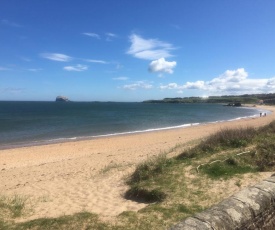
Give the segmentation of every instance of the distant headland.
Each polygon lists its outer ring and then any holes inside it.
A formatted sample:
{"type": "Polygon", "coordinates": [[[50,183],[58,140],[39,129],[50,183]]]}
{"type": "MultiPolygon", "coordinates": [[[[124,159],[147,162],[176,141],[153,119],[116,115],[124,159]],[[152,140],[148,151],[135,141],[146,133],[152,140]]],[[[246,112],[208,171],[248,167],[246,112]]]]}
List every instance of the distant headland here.
{"type": "Polygon", "coordinates": [[[63,96],[57,96],[55,101],[58,102],[69,102],[70,101],[67,97],[63,96]]]}
{"type": "Polygon", "coordinates": [[[182,97],[170,98],[165,98],[161,100],[151,100],[143,101],[143,103],[224,103],[228,106],[240,106],[243,104],[261,104],[274,105],[275,103],[275,93],[272,93],[268,94],[256,94],[234,95],[215,96],[203,97],[186,97],[180,98],[182,97]]]}

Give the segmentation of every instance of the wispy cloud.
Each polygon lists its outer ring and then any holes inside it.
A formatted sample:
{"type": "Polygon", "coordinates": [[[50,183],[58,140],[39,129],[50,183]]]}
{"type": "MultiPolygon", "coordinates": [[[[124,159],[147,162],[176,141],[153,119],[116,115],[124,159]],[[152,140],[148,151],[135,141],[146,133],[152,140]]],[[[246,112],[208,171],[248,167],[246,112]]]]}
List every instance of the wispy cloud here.
{"type": "Polygon", "coordinates": [[[122,69],[124,66],[122,64],[118,63],[116,63],[116,69],[119,70],[117,69],[122,69]]]}
{"type": "Polygon", "coordinates": [[[157,73],[155,72],[162,73],[167,73],[171,74],[173,73],[173,69],[176,67],[177,63],[174,61],[170,62],[165,60],[165,58],[161,58],[157,60],[151,62],[148,69],[150,72],[157,73]]]}
{"type": "Polygon", "coordinates": [[[182,28],[180,26],[176,24],[172,24],[171,26],[177,30],[180,30],[182,28]]]}
{"type": "Polygon", "coordinates": [[[2,19],[1,22],[2,25],[13,27],[23,27],[23,26],[17,23],[4,19],[2,19]]]}
{"type": "Polygon", "coordinates": [[[172,56],[171,51],[171,50],[175,49],[172,44],[158,40],[159,39],[145,39],[140,36],[136,34],[131,34],[130,39],[131,45],[127,52],[127,54],[133,55],[134,57],[147,60],[154,60],[162,58],[167,58],[172,56]]]}
{"type": "Polygon", "coordinates": [[[26,57],[20,57],[20,59],[26,62],[31,62],[32,60],[30,58],[26,57]]]}
{"type": "Polygon", "coordinates": [[[113,80],[124,81],[128,80],[130,78],[126,77],[122,77],[124,76],[120,77],[112,78],[113,80]]]}
{"type": "Polygon", "coordinates": [[[129,84],[122,86],[123,89],[130,90],[145,89],[149,89],[153,88],[153,85],[150,83],[148,83],[144,81],[137,81],[137,82],[130,84],[129,84]]]}
{"type": "Polygon", "coordinates": [[[112,33],[108,33],[110,32],[106,33],[105,32],[106,37],[106,41],[112,41],[113,39],[118,37],[116,34],[112,33]]]}
{"type": "Polygon", "coordinates": [[[100,39],[100,35],[99,35],[95,33],[92,33],[86,32],[81,34],[98,39],[100,39]]]}
{"type": "Polygon", "coordinates": [[[54,61],[64,62],[68,62],[72,60],[73,58],[67,55],[58,53],[41,53],[40,56],[47,59],[54,61]]]}
{"type": "Polygon", "coordinates": [[[33,72],[38,72],[42,70],[41,68],[31,68],[29,69],[28,70],[28,71],[33,72]]]}
{"type": "Polygon", "coordinates": [[[240,68],[235,70],[227,70],[222,74],[220,76],[216,77],[209,81],[202,81],[200,80],[192,82],[187,82],[182,85],[175,83],[170,83],[166,85],[161,85],[159,89],[166,90],[164,89],[177,90],[183,92],[183,90],[196,90],[203,91],[207,92],[212,95],[217,95],[232,94],[230,95],[239,94],[248,94],[252,92],[255,93],[269,93],[274,92],[275,88],[275,77],[267,79],[250,79],[247,73],[244,68],[240,68]]]}
{"type": "Polygon", "coordinates": [[[8,87],[7,88],[3,88],[1,89],[0,87],[0,92],[2,93],[15,94],[19,94],[21,93],[26,89],[22,88],[18,88],[8,87]]]}
{"type": "MultiPolygon", "coordinates": [[[[107,32],[109,33],[105,33],[106,41],[114,41],[112,40],[116,38],[119,36],[113,33],[107,32]]],[[[101,39],[101,36],[99,34],[95,33],[87,32],[85,32],[81,34],[83,34],[83,35],[98,39],[101,39]]]]}
{"type": "Polygon", "coordinates": [[[117,35],[113,33],[106,33],[105,32],[106,36],[113,37],[117,37],[117,35]]]}
{"type": "Polygon", "coordinates": [[[9,68],[1,67],[0,65],[0,71],[4,71],[11,70],[9,68]]]}
{"type": "Polygon", "coordinates": [[[109,63],[103,60],[99,60],[89,59],[84,60],[91,63],[105,64],[107,64],[109,63]]]}
{"type": "Polygon", "coordinates": [[[78,65],[72,66],[65,66],[63,69],[67,71],[75,71],[79,72],[84,71],[88,69],[88,66],[79,64],[78,65]]]}

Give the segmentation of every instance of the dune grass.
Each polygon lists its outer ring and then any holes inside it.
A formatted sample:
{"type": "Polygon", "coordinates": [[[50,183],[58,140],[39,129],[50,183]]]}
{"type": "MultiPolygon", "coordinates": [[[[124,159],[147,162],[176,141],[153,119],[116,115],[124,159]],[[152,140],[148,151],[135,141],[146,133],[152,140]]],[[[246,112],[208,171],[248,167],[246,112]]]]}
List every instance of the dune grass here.
{"type": "Polygon", "coordinates": [[[23,214],[25,207],[25,203],[27,199],[27,198],[22,196],[16,195],[10,197],[6,197],[4,196],[0,197],[0,217],[3,218],[15,218],[19,217],[23,214]]]}
{"type": "MultiPolygon", "coordinates": [[[[111,222],[102,221],[97,215],[85,212],[57,218],[51,218],[39,219],[22,223],[17,223],[13,221],[21,214],[25,207],[18,205],[20,212],[13,211],[9,211],[9,218],[6,216],[0,216],[0,229],[166,229],[175,223],[220,201],[231,194],[227,191],[230,186],[240,190],[249,178],[257,179],[260,172],[274,171],[275,167],[275,121],[268,125],[259,129],[249,128],[243,128],[231,130],[222,130],[210,136],[187,150],[182,150],[180,154],[176,157],[170,158],[164,154],[151,158],[137,166],[134,172],[127,178],[125,183],[130,187],[125,196],[128,199],[148,203],[149,205],[143,209],[137,212],[128,211],[122,213],[111,222]]],[[[0,200],[0,213],[10,210],[13,202],[11,200],[8,202],[0,200]]],[[[181,144],[174,148],[185,148],[181,144]]],[[[20,200],[14,203],[20,204],[20,200]]]]}
{"type": "Polygon", "coordinates": [[[43,218],[26,222],[24,223],[20,223],[13,227],[17,230],[33,229],[42,230],[57,229],[62,230],[89,229],[112,229],[108,225],[100,221],[99,220],[98,216],[94,214],[85,212],[81,212],[83,213],[78,213],[74,215],[63,216],[58,218],[43,218]]]}

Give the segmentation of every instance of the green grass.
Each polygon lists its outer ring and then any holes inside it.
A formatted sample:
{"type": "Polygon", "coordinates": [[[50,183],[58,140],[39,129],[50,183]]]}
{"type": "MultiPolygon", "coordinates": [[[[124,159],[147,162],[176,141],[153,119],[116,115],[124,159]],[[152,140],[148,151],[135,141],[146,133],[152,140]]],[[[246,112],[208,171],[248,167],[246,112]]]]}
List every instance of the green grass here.
{"type": "Polygon", "coordinates": [[[228,179],[237,174],[243,174],[251,172],[255,172],[256,170],[252,167],[248,165],[231,164],[227,162],[215,162],[214,164],[208,165],[202,167],[202,172],[204,173],[213,179],[228,179]]]}
{"type": "Polygon", "coordinates": [[[200,173],[206,175],[212,179],[221,179],[226,180],[240,174],[251,173],[259,171],[266,171],[275,169],[275,142],[275,127],[274,122],[258,130],[253,128],[249,128],[228,129],[222,130],[210,136],[192,148],[183,152],[175,158],[171,159],[167,158],[164,154],[144,162],[138,166],[132,175],[128,178],[127,183],[130,187],[125,196],[130,199],[150,202],[150,197],[152,202],[163,201],[166,197],[172,195],[171,190],[176,189],[177,185],[184,186],[183,176],[178,174],[180,168],[187,167],[188,162],[190,165],[190,159],[193,159],[193,167],[201,161],[204,161],[200,168],[200,173]],[[248,154],[236,155],[236,151],[242,152],[249,145],[254,147],[248,154]],[[152,193],[161,194],[158,196],[151,196],[152,193]],[[208,157],[210,162],[204,162],[208,157]]]}
{"type": "MultiPolygon", "coordinates": [[[[69,216],[62,216],[58,218],[45,218],[19,223],[13,222],[24,213],[25,207],[25,200],[20,197],[15,197],[8,199],[0,199],[0,229],[67,229],[112,229],[116,230],[125,229],[169,229],[169,227],[180,220],[203,210],[222,200],[228,195],[226,187],[229,182],[234,186],[241,188],[246,181],[245,176],[248,172],[249,177],[258,176],[254,172],[271,171],[275,171],[275,121],[264,127],[258,129],[250,128],[243,128],[231,130],[222,130],[210,136],[199,143],[188,149],[180,143],[170,150],[172,151],[182,149],[181,153],[177,157],[169,158],[164,154],[151,158],[137,166],[133,173],[126,179],[125,183],[129,186],[129,190],[125,193],[125,198],[147,203],[146,207],[137,212],[128,211],[122,213],[111,222],[103,221],[95,214],[85,212],[76,214],[69,216]],[[224,181],[225,186],[213,194],[213,188],[218,189],[224,181]]],[[[105,173],[120,167],[120,165],[111,164],[105,167],[101,173],[105,173]]]]}
{"type": "Polygon", "coordinates": [[[22,196],[16,195],[15,195],[11,197],[0,197],[0,217],[7,216],[5,217],[15,218],[19,217],[23,214],[25,207],[25,203],[27,199],[27,198],[22,196]]]}
{"type": "Polygon", "coordinates": [[[132,175],[131,175],[127,181],[128,186],[129,185],[134,185],[139,182],[148,180],[151,178],[157,177],[159,174],[163,174],[169,166],[173,165],[173,160],[171,159],[167,159],[167,158],[165,154],[160,154],[159,156],[153,157],[142,163],[138,165],[136,169],[132,175]]]}
{"type": "Polygon", "coordinates": [[[17,224],[15,228],[14,229],[22,230],[27,229],[35,229],[39,230],[58,229],[70,230],[79,229],[111,229],[109,225],[104,223],[100,221],[99,220],[97,215],[85,212],[81,212],[83,213],[78,213],[74,215],[64,216],[57,218],[44,218],[30,221],[23,223],[17,224]]]}
{"type": "Polygon", "coordinates": [[[214,154],[221,151],[229,149],[243,148],[247,146],[252,143],[254,138],[257,134],[259,132],[255,129],[250,127],[246,127],[248,128],[228,129],[220,130],[220,131],[212,135],[211,135],[196,146],[192,148],[181,153],[177,158],[178,159],[186,159],[204,157],[208,155],[214,154]]]}

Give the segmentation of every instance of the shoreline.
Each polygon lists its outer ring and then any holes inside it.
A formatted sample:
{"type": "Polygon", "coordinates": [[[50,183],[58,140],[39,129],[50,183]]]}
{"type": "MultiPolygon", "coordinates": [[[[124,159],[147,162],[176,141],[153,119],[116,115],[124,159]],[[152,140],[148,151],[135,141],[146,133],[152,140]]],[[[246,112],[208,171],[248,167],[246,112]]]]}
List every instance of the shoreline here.
{"type": "MultiPolygon", "coordinates": [[[[49,145],[56,144],[71,142],[85,141],[89,141],[98,139],[103,138],[123,136],[140,134],[158,132],[169,130],[183,129],[192,127],[197,126],[212,124],[235,121],[244,119],[255,118],[259,115],[257,114],[254,115],[245,117],[239,117],[227,120],[220,120],[207,122],[197,123],[189,123],[172,126],[156,128],[151,128],[144,130],[138,130],[113,133],[94,135],[85,136],[69,137],[61,137],[54,139],[43,140],[35,141],[22,142],[14,143],[10,143],[2,145],[0,145],[0,151],[3,150],[22,148],[29,147],[49,145]]],[[[273,112],[265,108],[264,106],[257,107],[250,105],[243,105],[242,108],[253,109],[256,111],[260,112],[264,112],[268,115],[273,112]]]]}
{"type": "Polygon", "coordinates": [[[127,175],[134,170],[136,165],[149,158],[165,152],[170,152],[175,155],[179,153],[171,151],[178,145],[186,147],[198,140],[206,137],[215,132],[226,128],[251,127],[260,127],[269,123],[275,119],[275,107],[267,106],[257,107],[273,112],[265,117],[246,118],[237,120],[192,126],[181,128],[127,135],[105,137],[89,140],[84,140],[10,149],[0,150],[0,174],[1,178],[0,189],[0,195],[9,197],[15,194],[20,196],[27,197],[33,210],[31,214],[27,217],[22,217],[21,221],[33,219],[73,214],[84,210],[90,212],[96,213],[103,217],[114,217],[124,211],[136,211],[146,206],[146,204],[125,200],[122,196],[127,189],[123,179],[127,175]]]}
{"type": "MultiPolygon", "coordinates": [[[[5,154],[19,154],[24,158],[29,156],[21,155],[29,151],[33,152],[34,154],[40,152],[48,156],[52,154],[54,149],[55,150],[60,153],[59,148],[62,153],[67,150],[69,155],[73,153],[84,155],[87,153],[81,153],[80,149],[89,149],[94,151],[94,149],[89,147],[92,146],[99,150],[103,147],[106,148],[105,142],[109,143],[111,148],[114,143],[123,141],[128,148],[127,141],[134,141],[138,140],[138,143],[142,146],[143,140],[145,143],[150,142],[155,142],[157,138],[160,142],[164,136],[169,138],[165,138],[163,151],[178,144],[179,142],[184,143],[204,138],[215,132],[225,128],[234,128],[251,126],[256,128],[267,124],[274,120],[275,120],[275,106],[261,106],[260,108],[271,113],[265,117],[248,117],[224,121],[201,123],[196,125],[178,128],[169,128],[167,129],[144,132],[129,133],[116,135],[109,135],[90,138],[86,138],[78,140],[64,141],[55,143],[41,144],[27,146],[23,146],[11,148],[0,149],[0,158],[5,154]],[[86,148],[77,148],[85,145],[86,148]],[[167,142],[170,141],[170,144],[167,142]]],[[[55,152],[52,157],[59,155],[55,152]]],[[[1,163],[0,165],[0,172],[1,170],[1,163]]]]}

